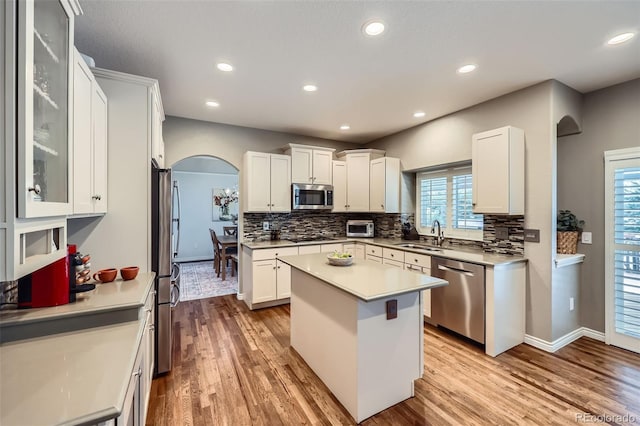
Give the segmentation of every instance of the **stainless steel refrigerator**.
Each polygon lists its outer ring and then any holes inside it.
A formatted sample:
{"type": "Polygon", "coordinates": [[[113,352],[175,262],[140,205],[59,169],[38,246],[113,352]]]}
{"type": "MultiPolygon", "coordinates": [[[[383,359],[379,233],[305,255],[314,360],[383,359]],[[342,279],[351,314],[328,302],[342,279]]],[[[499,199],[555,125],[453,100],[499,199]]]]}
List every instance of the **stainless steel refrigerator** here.
{"type": "Polygon", "coordinates": [[[158,168],[155,163],[152,163],[152,270],[156,273],[155,284],[156,295],[155,340],[155,368],[154,375],[165,373],[171,370],[172,338],[172,309],[178,304],[180,296],[180,266],[172,261],[177,255],[177,244],[179,240],[180,209],[178,187],[172,181],[171,170],[158,168]]]}

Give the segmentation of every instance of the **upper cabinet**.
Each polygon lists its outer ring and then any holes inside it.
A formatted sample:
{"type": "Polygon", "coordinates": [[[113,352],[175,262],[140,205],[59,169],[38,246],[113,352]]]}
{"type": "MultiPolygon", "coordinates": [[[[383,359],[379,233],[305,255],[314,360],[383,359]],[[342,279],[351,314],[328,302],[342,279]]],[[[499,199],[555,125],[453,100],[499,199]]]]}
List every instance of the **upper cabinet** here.
{"type": "Polygon", "coordinates": [[[524,131],[515,127],[508,126],[501,128],[476,134],[472,138],[473,213],[519,215],[524,215],[524,198],[525,154],[524,131]]]}
{"type": "Polygon", "coordinates": [[[370,161],[370,192],[369,199],[371,212],[396,213],[400,213],[400,161],[398,158],[384,157],[370,161]]]}
{"type": "Polygon", "coordinates": [[[18,150],[17,183],[18,205],[18,217],[23,218],[66,215],[72,212],[70,170],[70,161],[72,122],[73,47],[74,15],[71,3],[65,0],[50,1],[46,0],[18,1],[18,50],[22,55],[18,55],[18,102],[17,121],[18,150]]]}
{"type": "Polygon", "coordinates": [[[248,151],[243,156],[243,169],[245,173],[241,195],[243,199],[244,212],[291,212],[291,156],[256,152],[248,151]]]}
{"type": "Polygon", "coordinates": [[[333,161],[332,169],[333,181],[333,212],[342,212],[347,211],[347,166],[345,161],[333,161]]]}
{"type": "Polygon", "coordinates": [[[332,165],[334,149],[321,147],[314,147],[296,144],[289,144],[290,148],[285,152],[291,155],[291,165],[292,174],[291,179],[292,183],[309,184],[321,184],[332,185],[332,165]]]}
{"type": "Polygon", "coordinates": [[[106,213],[107,207],[107,100],[106,96],[98,84],[91,71],[78,51],[74,49],[74,74],[73,97],[74,106],[73,139],[73,214],[83,214],[106,213]]]}
{"type": "Polygon", "coordinates": [[[152,108],[151,112],[152,116],[152,121],[151,137],[152,141],[151,148],[152,159],[155,160],[159,168],[164,168],[165,163],[164,158],[164,143],[162,135],[162,123],[165,118],[161,102],[159,100],[156,92],[152,92],[152,108]]]}

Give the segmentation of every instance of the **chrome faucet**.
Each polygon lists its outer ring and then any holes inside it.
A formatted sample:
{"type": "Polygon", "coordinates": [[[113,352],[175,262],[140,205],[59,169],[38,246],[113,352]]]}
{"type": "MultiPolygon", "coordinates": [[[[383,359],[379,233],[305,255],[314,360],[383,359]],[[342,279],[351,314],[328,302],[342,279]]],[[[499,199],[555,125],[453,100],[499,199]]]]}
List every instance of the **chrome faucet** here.
{"type": "Polygon", "coordinates": [[[436,231],[436,227],[437,227],[437,231],[435,240],[437,247],[441,247],[445,239],[444,234],[444,233],[441,229],[441,225],[439,221],[437,219],[433,221],[430,233],[432,234],[436,231]]]}

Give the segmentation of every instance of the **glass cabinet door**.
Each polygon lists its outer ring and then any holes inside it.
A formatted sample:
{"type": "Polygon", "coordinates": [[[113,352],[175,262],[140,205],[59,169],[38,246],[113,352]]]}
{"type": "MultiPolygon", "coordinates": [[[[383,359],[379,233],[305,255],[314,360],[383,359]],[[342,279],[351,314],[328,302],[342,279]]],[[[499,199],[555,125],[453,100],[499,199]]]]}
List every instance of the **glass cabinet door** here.
{"type": "Polygon", "coordinates": [[[30,0],[19,3],[22,8],[19,13],[24,24],[19,40],[23,43],[25,55],[20,65],[24,67],[19,74],[24,80],[22,86],[24,103],[19,131],[23,132],[19,140],[19,195],[19,217],[33,217],[63,215],[71,212],[69,175],[70,127],[70,86],[71,78],[70,55],[72,43],[73,19],[67,5],[59,0],[30,0]]]}

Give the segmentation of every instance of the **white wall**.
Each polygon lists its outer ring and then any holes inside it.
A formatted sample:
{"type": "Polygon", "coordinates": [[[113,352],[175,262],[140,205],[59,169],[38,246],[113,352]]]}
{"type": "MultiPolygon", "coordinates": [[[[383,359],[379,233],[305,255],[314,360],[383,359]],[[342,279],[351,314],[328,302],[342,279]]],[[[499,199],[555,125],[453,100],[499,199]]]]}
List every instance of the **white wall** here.
{"type": "Polygon", "coordinates": [[[213,248],[208,228],[214,229],[218,235],[223,235],[223,226],[231,226],[233,222],[223,221],[218,221],[219,207],[212,204],[213,188],[238,188],[238,175],[177,171],[172,171],[172,177],[179,185],[181,201],[181,224],[180,243],[176,260],[180,262],[213,259],[213,248]]]}

